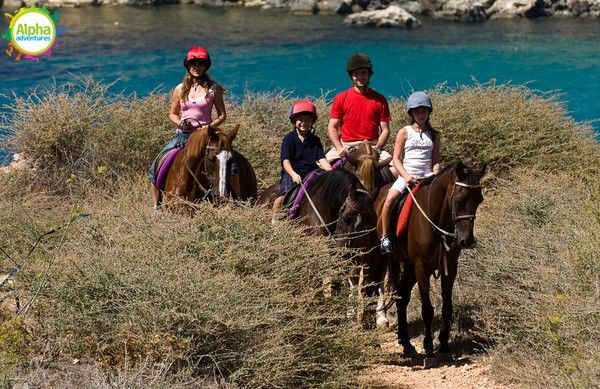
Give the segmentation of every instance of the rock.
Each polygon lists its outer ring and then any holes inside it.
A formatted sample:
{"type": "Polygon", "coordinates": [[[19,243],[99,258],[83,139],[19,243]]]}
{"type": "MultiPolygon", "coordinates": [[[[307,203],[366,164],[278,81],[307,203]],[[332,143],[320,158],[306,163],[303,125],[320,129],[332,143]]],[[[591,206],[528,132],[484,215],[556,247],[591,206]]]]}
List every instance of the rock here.
{"type": "Polygon", "coordinates": [[[351,13],[351,6],[348,1],[340,0],[317,0],[316,5],[318,9],[319,13],[332,14],[336,13],[344,15],[351,13]]]}
{"type": "Polygon", "coordinates": [[[486,9],[492,5],[491,2],[485,2],[474,0],[448,0],[443,3],[442,7],[439,11],[435,11],[432,16],[439,18],[451,20],[455,21],[472,22],[482,21],[487,19],[486,9]]]}
{"type": "Polygon", "coordinates": [[[408,28],[421,26],[421,22],[415,17],[399,6],[394,5],[382,10],[368,11],[361,12],[347,16],[344,21],[345,23],[350,24],[363,25],[379,27],[404,27],[408,28]]]}
{"type": "Polygon", "coordinates": [[[405,1],[407,2],[400,3],[400,6],[408,12],[414,15],[417,14],[421,14],[425,13],[426,9],[421,2],[417,1],[405,1]]]}
{"type": "Polygon", "coordinates": [[[18,170],[22,170],[28,168],[28,164],[26,160],[23,155],[24,154],[18,153],[17,153],[13,155],[13,158],[11,162],[8,166],[0,166],[0,173],[10,173],[18,170]]]}
{"type": "Polygon", "coordinates": [[[544,4],[543,0],[497,0],[486,12],[493,19],[504,18],[525,17],[532,18],[547,15],[544,11],[544,4]]]}
{"type": "Polygon", "coordinates": [[[298,14],[314,14],[318,13],[319,9],[315,0],[292,0],[289,4],[289,8],[291,13],[298,14]]]}

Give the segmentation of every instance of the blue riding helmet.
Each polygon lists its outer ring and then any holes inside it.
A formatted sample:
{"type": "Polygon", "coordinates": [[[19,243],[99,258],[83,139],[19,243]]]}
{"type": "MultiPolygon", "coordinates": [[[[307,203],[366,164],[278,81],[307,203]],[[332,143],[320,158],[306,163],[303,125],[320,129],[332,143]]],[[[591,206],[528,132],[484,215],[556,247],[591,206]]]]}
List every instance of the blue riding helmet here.
{"type": "Polygon", "coordinates": [[[421,91],[417,91],[412,93],[407,100],[407,110],[410,114],[410,110],[416,108],[423,106],[429,108],[430,112],[433,110],[432,105],[431,99],[426,93],[421,91]]]}

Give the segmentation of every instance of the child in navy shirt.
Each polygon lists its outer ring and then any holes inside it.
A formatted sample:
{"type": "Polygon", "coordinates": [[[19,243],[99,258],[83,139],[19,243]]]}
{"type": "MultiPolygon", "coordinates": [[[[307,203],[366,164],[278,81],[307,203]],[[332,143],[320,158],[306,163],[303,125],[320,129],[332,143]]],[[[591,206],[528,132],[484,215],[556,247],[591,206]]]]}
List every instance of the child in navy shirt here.
{"type": "Polygon", "coordinates": [[[332,170],[331,166],[325,158],[324,148],[319,137],[314,134],[313,125],[317,118],[316,107],[312,102],[305,100],[300,100],[293,104],[290,114],[290,119],[295,128],[285,136],[282,142],[280,158],[282,166],[278,195],[273,205],[273,210],[275,214],[282,205],[286,192],[295,184],[300,184],[309,172],[318,168],[317,162],[325,170],[332,170]]]}

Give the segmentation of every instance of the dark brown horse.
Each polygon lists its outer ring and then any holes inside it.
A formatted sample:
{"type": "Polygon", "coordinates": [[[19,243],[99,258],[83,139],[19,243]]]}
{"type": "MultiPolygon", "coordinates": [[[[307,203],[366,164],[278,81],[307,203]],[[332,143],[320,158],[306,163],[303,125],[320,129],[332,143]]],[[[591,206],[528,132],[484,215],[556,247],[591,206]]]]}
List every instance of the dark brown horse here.
{"type": "MultiPolygon", "coordinates": [[[[376,232],[377,218],[372,200],[363,186],[353,174],[343,169],[320,173],[306,189],[306,194],[300,204],[297,214],[298,223],[308,227],[310,232],[316,235],[331,236],[337,247],[344,247],[360,254],[353,257],[354,266],[348,277],[352,290],[358,290],[360,308],[357,313],[359,322],[363,321],[364,295],[373,296],[377,294],[384,279],[389,263],[386,257],[382,257],[378,250],[379,240],[376,232]]],[[[259,197],[259,204],[272,204],[277,192],[277,185],[273,185],[265,190],[259,197]]]]}
{"type": "MultiPolygon", "coordinates": [[[[485,172],[485,167],[477,172],[460,162],[448,167],[427,182],[423,183],[415,196],[416,204],[413,204],[407,228],[401,237],[390,237],[394,244],[392,267],[392,276],[396,278],[398,329],[398,340],[407,356],[414,356],[417,352],[410,342],[407,323],[407,308],[413,287],[417,283],[419,288],[425,332],[423,345],[427,356],[433,356],[432,321],[434,312],[429,293],[431,275],[441,275],[442,311],[443,322],[439,337],[441,354],[450,352],[448,344],[453,309],[452,304],[452,290],[457,273],[458,259],[462,249],[471,247],[475,242],[473,232],[476,211],[483,199],[480,181],[485,172]],[[422,212],[418,209],[417,204],[422,208],[422,212]]],[[[389,186],[385,186],[381,190],[375,203],[376,211],[380,214],[389,186]]],[[[377,228],[381,232],[381,219],[377,228]]],[[[395,231],[392,225],[391,231],[395,231]]]]}
{"type": "Polygon", "coordinates": [[[209,128],[200,129],[192,132],[186,145],[175,158],[167,176],[164,192],[167,200],[171,198],[177,198],[192,202],[205,199],[215,203],[227,198],[243,201],[255,198],[257,193],[256,177],[253,168],[247,159],[232,148],[232,143],[238,132],[239,124],[228,134],[215,129],[209,128]]]}

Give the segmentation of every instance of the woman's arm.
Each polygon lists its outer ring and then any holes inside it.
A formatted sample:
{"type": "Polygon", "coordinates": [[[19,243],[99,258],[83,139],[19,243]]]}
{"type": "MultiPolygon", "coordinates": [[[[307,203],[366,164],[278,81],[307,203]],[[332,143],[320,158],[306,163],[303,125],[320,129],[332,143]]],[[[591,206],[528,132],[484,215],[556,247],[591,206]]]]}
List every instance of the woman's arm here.
{"type": "Polygon", "coordinates": [[[217,127],[221,125],[226,119],[226,111],[223,96],[223,90],[220,86],[216,86],[215,90],[214,105],[218,115],[210,124],[211,127],[217,127]]]}
{"type": "Polygon", "coordinates": [[[178,126],[180,123],[180,113],[181,115],[180,106],[180,98],[181,84],[174,89],[172,97],[170,109],[169,114],[169,119],[178,126]]]}

